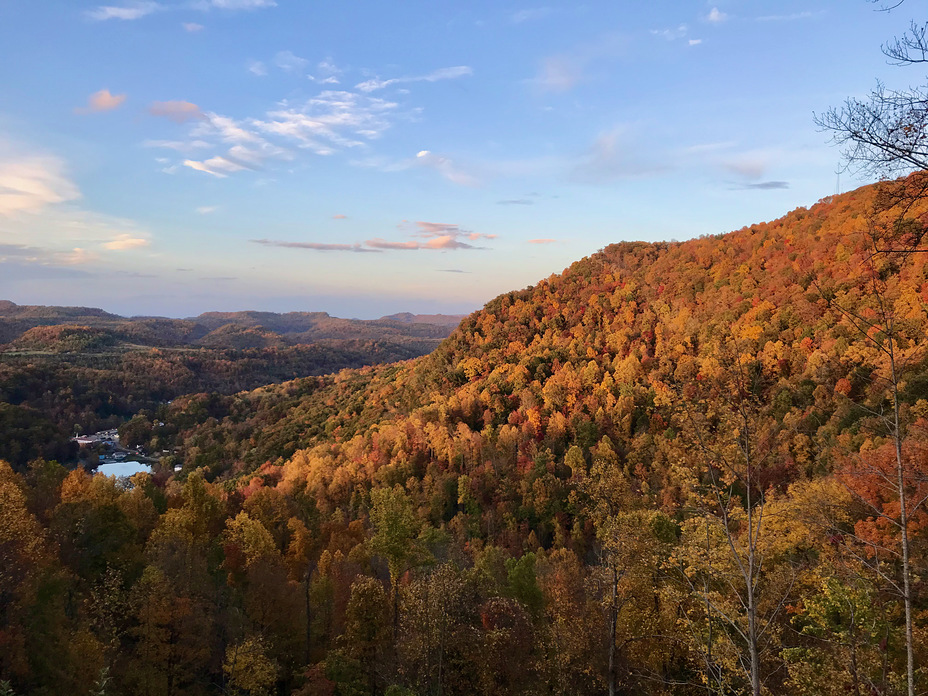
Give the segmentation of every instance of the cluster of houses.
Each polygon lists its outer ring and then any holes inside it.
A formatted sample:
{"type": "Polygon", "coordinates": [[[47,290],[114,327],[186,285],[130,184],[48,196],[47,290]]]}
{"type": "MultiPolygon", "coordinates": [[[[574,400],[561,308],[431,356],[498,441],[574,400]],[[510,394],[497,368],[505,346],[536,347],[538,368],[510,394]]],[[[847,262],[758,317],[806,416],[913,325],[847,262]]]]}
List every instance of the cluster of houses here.
{"type": "MultiPolygon", "coordinates": [[[[130,452],[119,449],[119,435],[116,429],[110,429],[87,435],[78,435],[70,439],[81,447],[98,448],[102,449],[104,453],[98,454],[100,464],[125,460],[130,452]]],[[[135,453],[144,456],[141,446],[137,446],[135,453]]]]}
{"type": "MultiPolygon", "coordinates": [[[[147,452],[140,444],[133,449],[120,448],[118,429],[109,429],[86,435],[77,435],[70,439],[81,447],[87,447],[97,452],[98,460],[90,466],[95,467],[99,465],[125,461],[129,456],[148,457],[147,452]]],[[[175,473],[182,470],[182,464],[175,464],[174,469],[175,473]]],[[[172,450],[162,450],[163,455],[171,454],[172,450]]],[[[153,456],[158,459],[158,454],[153,456]]],[[[161,427],[165,423],[159,423],[161,427]]]]}

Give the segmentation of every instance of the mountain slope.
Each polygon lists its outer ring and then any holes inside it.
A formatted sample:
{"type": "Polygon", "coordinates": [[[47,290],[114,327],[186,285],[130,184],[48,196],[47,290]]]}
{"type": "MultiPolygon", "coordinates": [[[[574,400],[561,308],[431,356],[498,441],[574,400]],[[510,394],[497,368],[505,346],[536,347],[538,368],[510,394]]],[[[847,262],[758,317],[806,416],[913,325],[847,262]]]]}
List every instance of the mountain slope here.
{"type": "MultiPolygon", "coordinates": [[[[126,443],[148,437],[151,449],[177,447],[183,470],[169,456],[154,477],[139,475],[131,486],[38,462],[21,477],[0,462],[6,552],[12,567],[7,616],[50,618],[10,623],[13,687],[26,694],[37,683],[48,693],[90,692],[111,644],[113,693],[136,693],[141,679],[178,677],[178,687],[196,693],[219,692],[240,654],[265,691],[300,694],[645,694],[652,696],[749,693],[755,680],[770,694],[902,693],[906,651],[901,585],[897,455],[908,492],[915,664],[928,664],[928,593],[921,577],[928,551],[928,488],[928,266],[922,255],[869,254],[866,233],[882,227],[872,208],[880,190],[871,186],[736,232],[677,244],[615,244],[531,288],[502,295],[471,316],[432,354],[411,361],[303,379],[227,396],[190,394],[133,419],[121,431],[126,443]],[[886,320],[891,316],[903,443],[897,450],[885,426],[892,425],[886,320]],[[62,674],[29,662],[29,645],[76,646],[56,651],[62,674]],[[85,662],[82,689],[59,686],[85,662]],[[53,583],[41,584],[54,567],[62,570],[53,583]],[[112,587],[109,604],[98,588],[112,587]],[[91,629],[112,626],[104,638],[91,629]]],[[[924,208],[912,207],[903,220],[886,213],[891,244],[919,242],[928,231],[924,208]]],[[[18,428],[42,428],[25,412],[6,416],[18,428]]],[[[916,689],[928,687],[921,670],[916,689]]]]}

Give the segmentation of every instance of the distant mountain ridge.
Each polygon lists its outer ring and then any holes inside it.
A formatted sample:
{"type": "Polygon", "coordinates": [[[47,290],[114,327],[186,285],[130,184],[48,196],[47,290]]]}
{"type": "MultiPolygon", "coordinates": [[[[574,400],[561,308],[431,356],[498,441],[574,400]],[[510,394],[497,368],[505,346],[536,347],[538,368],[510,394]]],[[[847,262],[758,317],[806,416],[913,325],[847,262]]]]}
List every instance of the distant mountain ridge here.
{"type": "Polygon", "coordinates": [[[279,313],[258,311],[210,312],[182,319],[151,316],[124,317],[96,308],[64,306],[20,305],[8,300],[0,300],[0,345],[7,344],[7,350],[41,350],[44,341],[52,343],[43,347],[53,350],[71,350],[57,345],[61,332],[35,331],[41,327],[68,326],[71,338],[79,328],[108,332],[109,338],[95,341],[97,346],[136,345],[152,347],[176,347],[180,346],[239,349],[303,345],[332,340],[372,340],[403,344],[416,343],[426,352],[449,334],[464,316],[453,315],[417,315],[403,313],[372,320],[345,319],[332,316],[325,312],[297,312],[279,313]]]}

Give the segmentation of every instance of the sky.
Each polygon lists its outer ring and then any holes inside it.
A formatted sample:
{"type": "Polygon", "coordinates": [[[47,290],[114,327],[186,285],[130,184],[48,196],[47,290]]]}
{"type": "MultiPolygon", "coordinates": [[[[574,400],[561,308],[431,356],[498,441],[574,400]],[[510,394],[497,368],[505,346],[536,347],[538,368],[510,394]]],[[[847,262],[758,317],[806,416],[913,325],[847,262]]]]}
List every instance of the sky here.
{"type": "Polygon", "coordinates": [[[209,310],[327,311],[335,316],[373,318],[396,312],[465,314],[500,294],[534,284],[609,244],[625,240],[682,240],[766,221],[863,182],[847,173],[838,178],[841,156],[812,118],[850,96],[863,97],[880,78],[891,87],[917,83],[924,77],[888,63],[879,46],[903,32],[924,3],[910,1],[887,13],[865,0],[742,0],[564,3],[489,1],[124,0],[0,0],[0,297],[21,304],[86,305],[126,315],[191,316],[209,310]]]}

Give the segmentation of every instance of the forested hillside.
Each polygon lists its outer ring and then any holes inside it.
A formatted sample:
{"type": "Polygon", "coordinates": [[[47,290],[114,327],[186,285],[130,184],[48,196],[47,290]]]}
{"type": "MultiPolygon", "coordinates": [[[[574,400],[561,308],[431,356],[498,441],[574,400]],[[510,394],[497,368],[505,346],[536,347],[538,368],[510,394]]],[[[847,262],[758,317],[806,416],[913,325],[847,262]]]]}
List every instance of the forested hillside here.
{"type": "MultiPolygon", "coordinates": [[[[918,250],[926,230],[925,206],[906,196],[925,181],[915,176],[901,183],[867,187],[735,232],[678,243],[613,245],[533,287],[501,296],[467,319],[432,354],[410,362],[290,382],[228,397],[188,396],[130,423],[133,437],[178,445],[184,466],[179,475],[136,476],[131,487],[38,460],[22,476],[0,464],[0,675],[15,693],[98,693],[141,694],[743,694],[902,694],[907,648],[918,665],[928,665],[928,517],[923,506],[928,496],[928,260],[918,250]],[[906,636],[906,610],[915,629],[906,636]]],[[[918,668],[918,689],[928,690],[928,670],[918,668]]]]}

